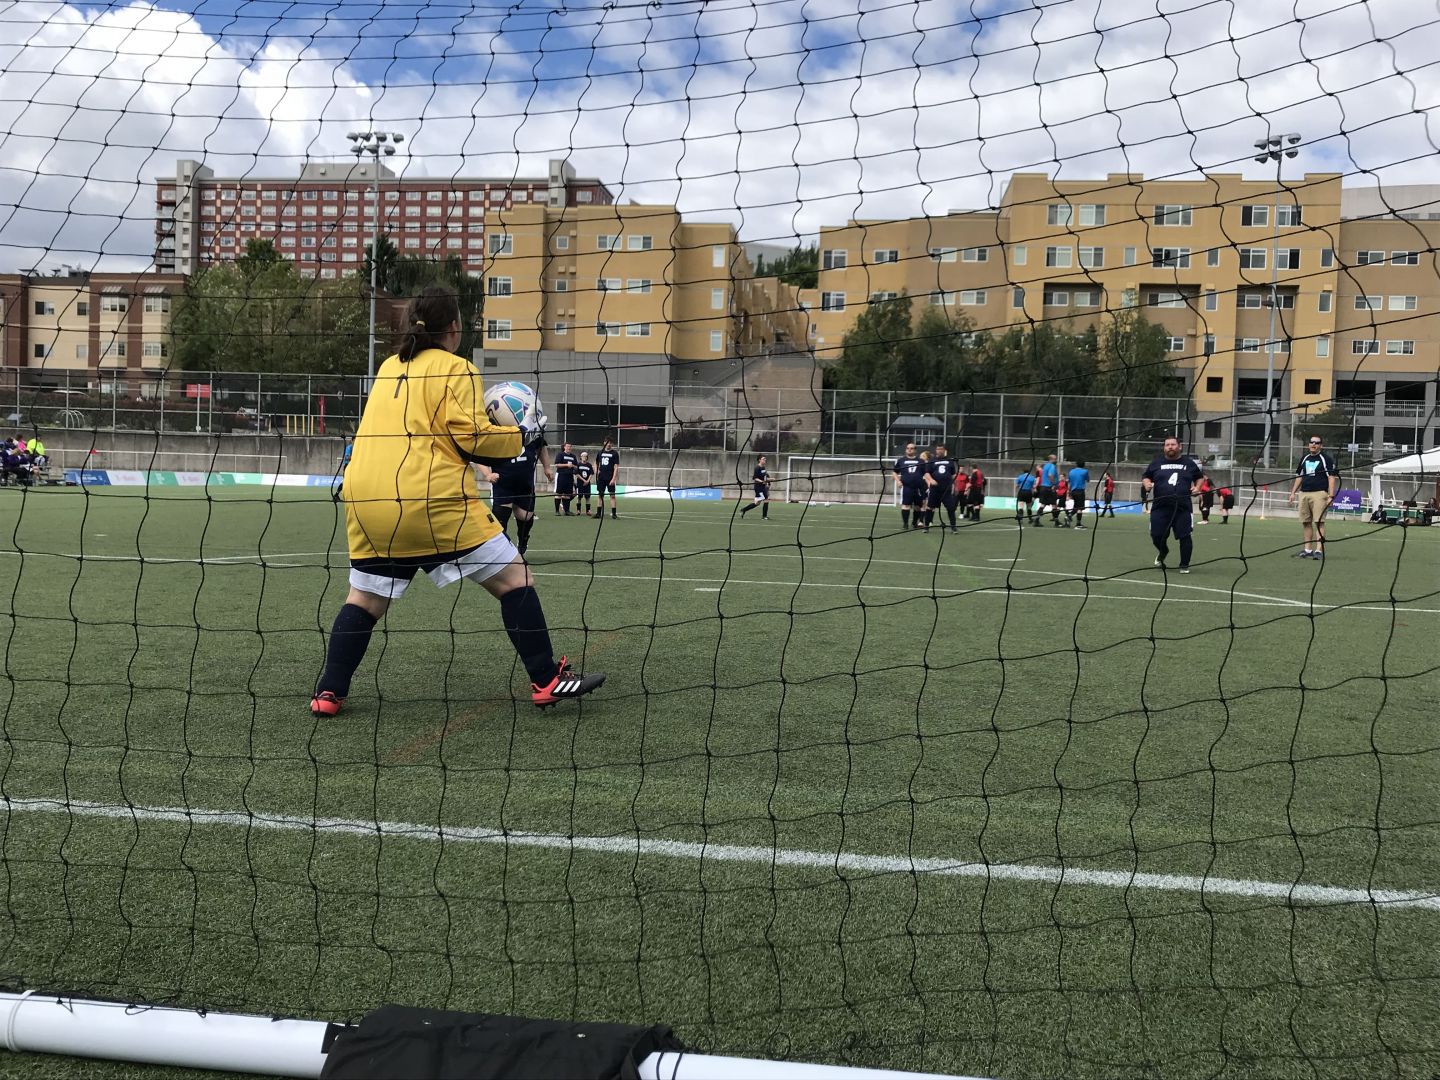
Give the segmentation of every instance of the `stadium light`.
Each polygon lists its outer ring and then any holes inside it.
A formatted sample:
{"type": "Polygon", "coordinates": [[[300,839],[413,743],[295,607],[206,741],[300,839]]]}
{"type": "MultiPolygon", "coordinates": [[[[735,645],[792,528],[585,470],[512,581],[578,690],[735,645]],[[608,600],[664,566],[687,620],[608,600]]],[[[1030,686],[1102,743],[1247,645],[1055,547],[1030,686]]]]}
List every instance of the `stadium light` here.
{"type": "Polygon", "coordinates": [[[352,144],[350,152],[356,156],[357,164],[366,154],[370,155],[374,163],[373,188],[373,206],[370,281],[369,325],[367,349],[367,391],[375,376],[376,358],[376,297],[378,285],[378,246],[380,226],[380,157],[393,157],[396,152],[396,145],[404,141],[403,133],[387,131],[349,132],[347,137],[352,144]]]}
{"type": "Polygon", "coordinates": [[[1274,382],[1276,314],[1278,308],[1279,232],[1280,198],[1284,190],[1282,174],[1284,160],[1297,158],[1302,137],[1300,133],[1292,132],[1256,140],[1253,145],[1261,152],[1254,157],[1258,163],[1274,163],[1276,167],[1276,193],[1272,216],[1271,281],[1269,299],[1269,330],[1266,347],[1267,364],[1265,414],[1265,433],[1263,447],[1263,466],[1267,468],[1272,464],[1274,452],[1273,443],[1275,386],[1274,382]]]}

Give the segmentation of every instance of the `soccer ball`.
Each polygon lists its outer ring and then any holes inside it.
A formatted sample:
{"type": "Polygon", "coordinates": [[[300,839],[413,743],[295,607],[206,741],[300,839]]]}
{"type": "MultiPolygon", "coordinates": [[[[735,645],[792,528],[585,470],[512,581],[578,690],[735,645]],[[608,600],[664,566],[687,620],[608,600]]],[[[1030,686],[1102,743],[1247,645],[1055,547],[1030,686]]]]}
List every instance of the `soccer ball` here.
{"type": "Polygon", "coordinates": [[[529,385],[516,381],[503,381],[487,387],[484,396],[485,411],[491,423],[500,426],[518,427],[530,417],[543,411],[538,397],[529,385]]]}

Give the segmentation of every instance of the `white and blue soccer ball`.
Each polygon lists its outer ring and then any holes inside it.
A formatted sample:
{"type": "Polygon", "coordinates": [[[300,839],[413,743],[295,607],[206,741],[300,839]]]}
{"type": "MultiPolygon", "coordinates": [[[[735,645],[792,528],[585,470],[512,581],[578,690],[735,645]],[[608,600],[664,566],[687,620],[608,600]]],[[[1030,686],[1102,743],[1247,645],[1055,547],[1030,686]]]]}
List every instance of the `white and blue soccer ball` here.
{"type": "Polygon", "coordinates": [[[542,413],[541,404],[534,390],[526,384],[516,381],[502,381],[486,387],[484,402],[486,413],[491,423],[499,426],[520,427],[530,418],[542,413]]]}

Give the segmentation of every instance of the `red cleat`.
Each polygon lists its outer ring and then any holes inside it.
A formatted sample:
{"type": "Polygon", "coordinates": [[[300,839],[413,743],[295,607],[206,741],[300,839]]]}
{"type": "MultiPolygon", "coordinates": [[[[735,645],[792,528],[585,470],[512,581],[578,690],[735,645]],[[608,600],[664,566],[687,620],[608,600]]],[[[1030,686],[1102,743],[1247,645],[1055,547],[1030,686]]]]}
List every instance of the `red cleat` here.
{"type": "Polygon", "coordinates": [[[313,716],[320,717],[329,717],[337,715],[341,709],[345,699],[338,697],[330,691],[323,691],[315,696],[310,703],[310,710],[313,716]]]}
{"type": "Polygon", "coordinates": [[[557,675],[544,687],[532,683],[532,702],[541,709],[547,708],[566,700],[583,696],[599,688],[604,682],[606,677],[604,673],[583,675],[573,671],[570,667],[567,659],[562,657],[559,662],[557,675]]]}

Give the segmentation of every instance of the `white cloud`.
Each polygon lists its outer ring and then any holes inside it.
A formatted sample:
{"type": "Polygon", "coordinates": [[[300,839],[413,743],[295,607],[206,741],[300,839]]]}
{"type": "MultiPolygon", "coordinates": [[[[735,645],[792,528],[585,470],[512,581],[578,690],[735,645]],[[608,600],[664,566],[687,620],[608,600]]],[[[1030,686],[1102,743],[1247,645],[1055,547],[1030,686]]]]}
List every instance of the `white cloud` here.
{"type": "Polygon", "coordinates": [[[627,6],[579,12],[479,11],[458,19],[452,7],[352,23],[246,18],[221,37],[193,17],[140,2],[98,9],[22,1],[0,9],[0,268],[67,260],[88,265],[144,266],[153,244],[153,177],[172,173],[177,157],[199,158],[222,174],[293,175],[305,161],[341,156],[345,131],[360,123],[407,132],[410,174],[540,175],[547,158],[569,156],[582,174],[604,177],[623,197],[676,203],[691,217],[740,222],[748,239],[791,238],[852,216],[897,216],[995,204],[1012,169],[1046,169],[1073,178],[1120,171],[1189,176],[1206,167],[1253,172],[1249,144],[1269,131],[1301,130],[1308,144],[1293,170],[1366,169],[1390,182],[1421,182],[1434,176],[1440,82],[1433,60],[1434,10],[1411,0],[1300,0],[1297,6],[1183,0],[1035,0],[994,9],[944,0],[721,0],[684,13],[627,6]]]}

